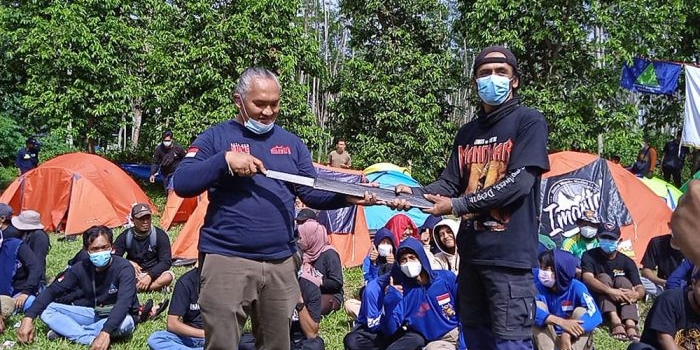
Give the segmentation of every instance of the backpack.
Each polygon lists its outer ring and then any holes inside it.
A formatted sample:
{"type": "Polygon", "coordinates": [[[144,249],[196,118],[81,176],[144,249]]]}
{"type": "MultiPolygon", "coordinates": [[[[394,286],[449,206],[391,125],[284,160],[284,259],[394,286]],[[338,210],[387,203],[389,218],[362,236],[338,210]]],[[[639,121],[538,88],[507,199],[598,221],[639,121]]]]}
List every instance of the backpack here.
{"type": "MultiPolygon", "coordinates": [[[[132,227],[127,230],[126,243],[126,250],[128,251],[133,246],[134,234],[133,227],[132,227]]],[[[155,247],[156,246],[157,236],[156,231],[154,226],[152,226],[150,231],[149,234],[149,242],[151,247],[155,247]]]]}

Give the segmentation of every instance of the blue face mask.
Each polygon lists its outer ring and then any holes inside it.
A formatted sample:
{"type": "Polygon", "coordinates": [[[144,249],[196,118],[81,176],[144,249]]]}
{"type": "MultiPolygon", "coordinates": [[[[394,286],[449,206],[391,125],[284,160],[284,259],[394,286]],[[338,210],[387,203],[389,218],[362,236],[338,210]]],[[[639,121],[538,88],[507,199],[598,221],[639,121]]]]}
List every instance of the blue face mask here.
{"type": "Polygon", "coordinates": [[[93,253],[89,253],[90,261],[97,267],[104,267],[108,264],[111,259],[111,250],[105,250],[107,251],[102,251],[93,253]]]}
{"type": "Polygon", "coordinates": [[[599,245],[601,249],[605,252],[609,254],[614,252],[617,250],[618,246],[618,241],[616,240],[604,239],[599,239],[599,245]]]}
{"type": "Polygon", "coordinates": [[[502,104],[508,98],[510,91],[510,78],[493,74],[476,80],[478,87],[478,93],[483,102],[492,106],[497,106],[502,104]]]}
{"type": "Polygon", "coordinates": [[[267,133],[272,130],[274,126],[274,122],[269,124],[264,124],[252,119],[247,112],[243,99],[241,97],[241,105],[244,113],[247,119],[244,123],[244,125],[247,129],[256,134],[261,135],[267,133]]]}

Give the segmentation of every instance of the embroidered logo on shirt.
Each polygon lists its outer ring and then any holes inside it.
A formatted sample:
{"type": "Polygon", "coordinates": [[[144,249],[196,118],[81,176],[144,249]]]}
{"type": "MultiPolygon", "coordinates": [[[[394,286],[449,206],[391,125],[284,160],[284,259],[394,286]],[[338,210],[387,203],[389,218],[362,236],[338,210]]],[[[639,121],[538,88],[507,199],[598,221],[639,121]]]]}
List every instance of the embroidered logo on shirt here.
{"type": "Polygon", "coordinates": [[[241,153],[245,153],[250,154],[250,145],[248,144],[235,143],[231,143],[230,146],[230,151],[241,153]]]}
{"type": "Polygon", "coordinates": [[[561,307],[562,311],[568,312],[569,311],[573,311],[574,308],[573,305],[572,301],[568,300],[564,300],[562,303],[561,307]]]}
{"type": "Polygon", "coordinates": [[[613,277],[624,277],[625,275],[625,271],[623,270],[617,269],[613,269],[613,277]]]}
{"type": "Polygon", "coordinates": [[[112,283],[111,283],[109,288],[108,290],[108,294],[114,294],[118,292],[118,288],[112,283]]]}
{"type": "Polygon", "coordinates": [[[444,293],[446,294],[439,295],[437,298],[438,303],[442,310],[443,314],[446,318],[450,318],[456,315],[456,311],[454,309],[452,305],[451,300],[449,293],[444,293]]]}
{"type": "Polygon", "coordinates": [[[187,151],[185,158],[190,158],[195,157],[199,149],[196,147],[190,147],[187,151]]]}
{"type": "Polygon", "coordinates": [[[192,303],[189,305],[189,309],[192,311],[199,311],[200,309],[200,307],[198,303],[192,303]]]}
{"type": "Polygon", "coordinates": [[[291,155],[291,148],[288,146],[276,145],[270,149],[270,153],[274,155],[291,155]]]}

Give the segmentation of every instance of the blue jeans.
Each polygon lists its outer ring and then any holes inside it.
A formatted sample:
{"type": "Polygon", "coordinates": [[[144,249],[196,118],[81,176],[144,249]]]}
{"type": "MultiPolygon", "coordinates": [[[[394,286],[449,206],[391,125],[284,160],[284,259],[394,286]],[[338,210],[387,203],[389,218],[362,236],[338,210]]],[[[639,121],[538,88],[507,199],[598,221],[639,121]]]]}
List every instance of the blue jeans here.
{"type": "MultiPolygon", "coordinates": [[[[39,318],[52,330],[58,334],[76,343],[87,345],[91,345],[95,338],[100,333],[107,318],[100,319],[96,317],[94,309],[88,307],[60,304],[54,302],[49,305],[39,318]]],[[[112,339],[120,338],[132,335],[135,329],[135,324],[131,315],[127,315],[117,330],[111,334],[112,339]]]]}
{"type": "Polygon", "coordinates": [[[164,350],[168,349],[179,350],[203,349],[204,343],[204,338],[181,336],[168,331],[156,331],[148,338],[147,343],[150,348],[154,350],[164,350]]]}

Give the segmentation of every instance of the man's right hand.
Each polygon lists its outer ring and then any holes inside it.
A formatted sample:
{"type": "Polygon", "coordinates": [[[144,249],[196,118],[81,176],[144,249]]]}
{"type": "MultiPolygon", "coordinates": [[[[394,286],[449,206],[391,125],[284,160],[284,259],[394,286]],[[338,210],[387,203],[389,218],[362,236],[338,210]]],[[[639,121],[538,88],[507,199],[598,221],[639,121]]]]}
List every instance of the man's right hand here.
{"type": "Polygon", "coordinates": [[[135,271],[135,275],[136,273],[137,275],[142,273],[141,267],[135,262],[134,261],[130,261],[130,262],[133,267],[135,271]]]}
{"type": "MultiPolygon", "coordinates": [[[[397,198],[390,201],[383,203],[386,205],[395,210],[401,210],[406,211],[412,208],[411,207],[407,200],[397,198]]],[[[413,194],[412,188],[406,185],[398,184],[400,185],[396,185],[394,191],[397,196],[402,193],[409,194],[413,194]]]]}
{"type": "Polygon", "coordinates": [[[259,172],[264,174],[267,171],[262,161],[246,153],[229,151],[225,153],[225,158],[231,173],[243,177],[251,177],[259,172]]]}
{"type": "Polygon", "coordinates": [[[607,293],[608,296],[614,301],[620,303],[624,302],[625,303],[630,303],[625,293],[621,289],[615,288],[610,288],[610,289],[607,293]]]}
{"type": "Polygon", "coordinates": [[[21,343],[29,344],[33,342],[35,334],[35,329],[33,325],[33,319],[28,317],[24,317],[21,321],[20,327],[17,329],[17,333],[18,339],[21,343]]]}
{"type": "Polygon", "coordinates": [[[150,183],[154,183],[155,181],[155,175],[150,175],[149,180],[150,183]]]}

